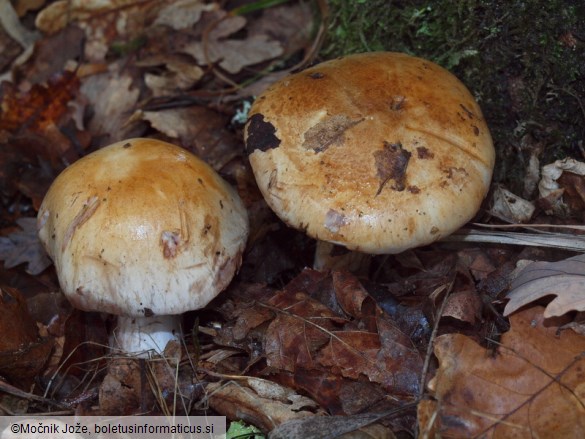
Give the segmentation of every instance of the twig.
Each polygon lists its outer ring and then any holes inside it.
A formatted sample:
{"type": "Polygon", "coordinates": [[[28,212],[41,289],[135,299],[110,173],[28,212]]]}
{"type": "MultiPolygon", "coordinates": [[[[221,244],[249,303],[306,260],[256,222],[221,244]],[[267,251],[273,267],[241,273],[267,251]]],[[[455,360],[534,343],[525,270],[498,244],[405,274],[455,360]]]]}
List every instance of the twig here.
{"type": "MultiPolygon", "coordinates": [[[[423,365],[419,387],[419,393],[417,397],[417,403],[421,401],[423,397],[425,389],[426,378],[431,359],[433,355],[433,345],[437,335],[439,324],[449,297],[456,279],[453,278],[447,287],[444,285],[438,288],[446,289],[445,296],[435,315],[435,320],[432,332],[429,341],[423,365]]],[[[434,293],[439,294],[442,290],[437,289],[434,293]]],[[[419,437],[417,431],[414,437],[419,437]]],[[[416,424],[414,428],[419,428],[416,424]]],[[[427,426],[430,427],[431,423],[427,426]]]]}

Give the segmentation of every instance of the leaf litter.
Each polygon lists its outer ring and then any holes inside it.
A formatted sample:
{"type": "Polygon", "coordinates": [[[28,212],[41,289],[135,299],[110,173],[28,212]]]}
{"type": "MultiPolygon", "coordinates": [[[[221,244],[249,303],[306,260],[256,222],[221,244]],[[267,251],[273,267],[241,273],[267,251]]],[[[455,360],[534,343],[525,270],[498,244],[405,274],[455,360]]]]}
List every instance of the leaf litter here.
{"type": "MultiPolygon", "coordinates": [[[[15,1],[15,8],[35,19],[42,36],[24,57],[16,58],[23,46],[0,33],[5,50],[0,61],[4,80],[0,90],[0,253],[1,319],[7,339],[18,345],[3,346],[0,412],[39,413],[56,407],[80,415],[107,413],[204,414],[210,409],[234,419],[244,413],[267,433],[272,430],[275,437],[323,437],[357,430],[371,437],[392,437],[397,434],[454,437],[485,433],[487,437],[521,437],[581,434],[583,402],[581,327],[583,259],[552,250],[528,251],[498,244],[491,247],[439,245],[394,256],[376,256],[359,277],[343,271],[319,272],[309,269],[314,249],[312,241],[283,225],[266,206],[250,172],[241,142],[242,126],[232,116],[274,81],[314,60],[326,22],[316,23],[311,2],[289,2],[244,15],[223,8],[231,2],[121,0],[36,2],[15,1]],[[122,358],[107,352],[107,327],[113,323],[99,314],[76,311],[60,300],[55,274],[37,241],[34,216],[53,177],[78,158],[109,143],[130,136],[150,136],[173,142],[199,155],[237,187],[249,210],[253,230],[240,274],[227,291],[202,312],[186,314],[184,324],[190,331],[181,347],[169,345],[162,357],[145,360],[122,358]],[[513,269],[517,262],[527,259],[538,260],[521,271],[513,269]]],[[[582,174],[572,172],[581,164],[563,161],[544,168],[553,172],[550,191],[524,201],[507,192],[505,209],[493,209],[496,217],[510,221],[534,221],[549,213],[549,221],[564,224],[567,218],[583,216],[582,174]],[[520,201],[537,209],[518,212],[509,209],[520,201]]],[[[406,184],[382,156],[376,158],[382,191],[389,179],[396,191],[406,184]]]]}

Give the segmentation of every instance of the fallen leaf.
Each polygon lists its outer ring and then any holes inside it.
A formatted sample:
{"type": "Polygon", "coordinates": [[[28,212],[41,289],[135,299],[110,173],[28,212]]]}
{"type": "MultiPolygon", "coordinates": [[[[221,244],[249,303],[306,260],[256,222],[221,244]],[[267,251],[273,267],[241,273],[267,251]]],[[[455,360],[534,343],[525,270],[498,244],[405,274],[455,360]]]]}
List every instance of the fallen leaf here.
{"type": "Polygon", "coordinates": [[[243,419],[255,425],[266,432],[289,420],[303,418],[316,415],[315,413],[324,414],[312,400],[280,385],[256,378],[244,378],[241,380],[224,383],[211,383],[205,388],[208,396],[209,406],[221,414],[231,419],[243,419]],[[262,391],[267,385],[272,391],[267,394],[262,391]],[[250,380],[254,381],[253,387],[250,384],[250,380]]]}
{"type": "Polygon", "coordinates": [[[84,32],[76,26],[69,26],[58,33],[41,39],[34,45],[31,56],[23,63],[15,66],[15,77],[22,78],[21,81],[25,79],[32,84],[37,84],[44,83],[56,75],[65,70],[69,61],[79,59],[83,56],[84,38],[84,32]]]}
{"type": "Polygon", "coordinates": [[[25,298],[16,289],[3,286],[0,290],[0,335],[0,375],[15,381],[19,386],[23,386],[30,379],[38,374],[46,363],[52,348],[52,339],[38,337],[37,327],[28,312],[25,298]]]}
{"type": "Polygon", "coordinates": [[[381,414],[371,413],[348,416],[335,416],[321,417],[315,416],[304,419],[288,421],[284,423],[270,432],[269,439],[289,439],[322,438],[363,439],[395,439],[395,436],[391,429],[375,422],[382,418],[381,414]]]}
{"type": "Polygon", "coordinates": [[[132,137],[130,130],[126,125],[135,107],[139,94],[139,90],[133,86],[133,78],[126,72],[120,73],[115,70],[107,73],[95,75],[85,79],[81,87],[81,91],[91,103],[93,114],[88,128],[95,138],[103,137],[102,144],[107,144],[121,140],[128,137],[132,137]]]}
{"type": "Polygon", "coordinates": [[[364,121],[364,118],[352,119],[344,115],[334,115],[320,121],[306,131],[304,134],[303,148],[310,149],[317,153],[323,152],[333,145],[343,145],[345,141],[345,132],[354,126],[364,121]]]}
{"type": "Polygon", "coordinates": [[[508,190],[500,186],[496,186],[493,194],[490,213],[496,217],[512,223],[524,223],[530,220],[535,210],[534,204],[514,194],[508,190]]]}
{"type": "Polygon", "coordinates": [[[177,55],[170,54],[151,57],[136,64],[140,66],[145,66],[164,65],[166,70],[157,74],[153,73],[145,73],[144,80],[147,87],[151,89],[153,93],[153,97],[167,96],[180,93],[185,90],[192,88],[204,75],[204,71],[199,66],[195,65],[193,60],[189,60],[177,55]]]}
{"type": "Polygon", "coordinates": [[[219,21],[210,33],[207,41],[195,41],[184,46],[180,51],[194,57],[200,65],[207,65],[211,63],[218,63],[220,67],[232,74],[238,73],[245,67],[278,57],[284,52],[282,45],[277,41],[264,34],[251,36],[245,39],[226,39],[226,37],[242,29],[246,24],[246,19],[241,16],[232,16],[219,21]]]}
{"type": "Polygon", "coordinates": [[[169,413],[184,414],[184,408],[191,406],[193,400],[200,399],[202,389],[200,383],[194,383],[193,378],[188,368],[179,370],[175,367],[174,358],[168,358],[172,350],[168,344],[163,354],[164,358],[145,359],[138,359],[126,357],[112,358],[108,365],[108,372],[100,386],[99,393],[99,403],[101,415],[113,415],[156,414],[169,413]]]}
{"type": "Polygon", "coordinates": [[[43,32],[49,34],[55,33],[72,23],[76,23],[86,30],[88,37],[94,36],[98,40],[106,45],[111,39],[121,36],[135,36],[144,29],[144,24],[152,21],[166,2],[154,2],[147,0],[58,0],[50,4],[37,15],[35,22],[37,28],[43,32]]]}
{"type": "Polygon", "coordinates": [[[24,16],[28,11],[37,10],[45,4],[46,0],[16,0],[12,2],[19,17],[24,16]]]}
{"type": "Polygon", "coordinates": [[[585,311],[585,296],[583,292],[585,288],[585,255],[577,255],[577,256],[556,262],[539,261],[531,263],[520,272],[512,282],[507,296],[509,300],[504,310],[504,316],[512,314],[520,308],[537,300],[549,295],[557,296],[547,306],[544,312],[544,318],[560,316],[570,311],[585,311]]]}
{"type": "Polygon", "coordinates": [[[11,268],[23,263],[27,263],[27,272],[33,275],[39,274],[52,264],[46,253],[38,237],[36,223],[36,218],[19,218],[16,222],[23,230],[14,232],[6,237],[0,237],[0,260],[4,260],[5,268],[11,268]]]}
{"type": "Polygon", "coordinates": [[[163,7],[160,11],[154,23],[156,25],[165,25],[176,30],[180,30],[189,28],[199,21],[203,12],[212,10],[217,7],[214,3],[210,4],[206,4],[201,0],[177,0],[163,7]]]}
{"type": "Polygon", "coordinates": [[[411,156],[410,152],[403,149],[401,143],[392,144],[384,141],[383,149],[378,151],[374,152],[375,164],[376,162],[377,175],[380,180],[380,184],[376,196],[380,193],[388,181],[392,179],[394,183],[391,188],[396,191],[403,191],[405,188],[406,174],[407,167],[411,156]]]}
{"type": "Polygon", "coordinates": [[[12,134],[25,130],[29,130],[39,134],[43,134],[53,127],[59,124],[60,120],[69,112],[68,103],[75,97],[79,87],[79,79],[74,72],[65,71],[51,78],[46,85],[36,84],[27,92],[20,91],[11,83],[5,81],[0,84],[0,130],[5,130],[12,134]]]}
{"type": "Polygon", "coordinates": [[[433,399],[419,403],[419,430],[421,437],[466,438],[472,437],[493,438],[562,438],[585,438],[585,355],[585,338],[570,331],[557,332],[559,328],[545,324],[542,307],[534,307],[510,316],[511,329],[502,336],[500,346],[493,355],[470,338],[460,334],[449,334],[438,337],[435,343],[435,352],[440,364],[436,375],[428,385],[433,399]]]}
{"type": "Polygon", "coordinates": [[[399,395],[415,395],[418,391],[419,376],[422,369],[422,358],[411,342],[373,302],[356,279],[351,279],[351,273],[334,275],[334,294],[346,296],[342,301],[345,313],[338,303],[330,298],[321,298],[322,302],[314,299],[301,289],[303,284],[294,281],[268,301],[269,305],[283,312],[276,311],[276,318],[270,323],[265,336],[265,351],[268,365],[277,369],[293,372],[299,369],[312,369],[325,370],[332,374],[356,380],[364,378],[379,384],[387,391],[399,395]],[[346,315],[347,312],[356,313],[356,316],[346,315]],[[352,301],[352,295],[358,299],[352,301]]]}
{"type": "Polygon", "coordinates": [[[577,177],[581,177],[585,176],[585,163],[571,158],[567,158],[553,162],[550,164],[543,166],[541,179],[538,185],[540,198],[539,203],[546,205],[547,214],[553,214],[563,217],[570,216],[571,212],[571,207],[565,202],[564,197],[565,188],[561,186],[559,179],[565,173],[570,173],[577,177]]]}
{"type": "Polygon", "coordinates": [[[185,108],[176,108],[158,111],[143,111],[143,119],[149,122],[153,127],[171,138],[179,140],[181,146],[190,151],[219,171],[230,161],[243,154],[241,142],[227,129],[227,119],[211,109],[200,106],[192,106],[185,108]]]}
{"type": "Polygon", "coordinates": [[[12,39],[2,26],[0,26],[0,72],[4,72],[9,69],[11,64],[23,50],[22,47],[16,40],[12,39]]]}

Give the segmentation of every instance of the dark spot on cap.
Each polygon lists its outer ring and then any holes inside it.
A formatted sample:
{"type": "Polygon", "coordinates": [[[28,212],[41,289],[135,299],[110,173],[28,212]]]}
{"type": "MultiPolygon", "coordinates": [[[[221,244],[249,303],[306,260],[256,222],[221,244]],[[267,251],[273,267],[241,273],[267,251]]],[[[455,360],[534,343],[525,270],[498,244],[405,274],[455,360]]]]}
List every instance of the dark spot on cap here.
{"type": "Polygon", "coordinates": [[[356,119],[352,119],[344,115],[335,115],[319,122],[304,133],[303,147],[307,149],[311,149],[318,153],[325,151],[333,144],[342,145],[345,140],[345,134],[347,130],[364,121],[364,118],[356,119]]]}
{"type": "Polygon", "coordinates": [[[154,316],[154,312],[149,308],[145,307],[144,310],[144,316],[146,317],[150,317],[154,316]]]}
{"type": "Polygon", "coordinates": [[[474,118],[474,113],[468,109],[462,104],[460,104],[460,106],[464,111],[470,120],[474,118]]]}
{"type": "Polygon", "coordinates": [[[312,79],[320,79],[324,77],[325,75],[323,73],[317,72],[312,72],[314,73],[310,73],[309,76],[312,79]]]}
{"type": "Polygon", "coordinates": [[[404,108],[406,99],[404,96],[398,95],[391,98],[390,106],[391,110],[396,111],[402,110],[404,108]]]}
{"type": "Polygon", "coordinates": [[[430,159],[434,158],[434,154],[427,148],[422,146],[416,148],[418,158],[421,159],[430,159]]]}
{"type": "Polygon", "coordinates": [[[281,142],[275,135],[276,129],[271,123],[264,121],[264,116],[258,113],[253,115],[248,122],[246,145],[247,154],[251,154],[257,150],[266,151],[273,148],[277,148],[281,142]]]}
{"type": "Polygon", "coordinates": [[[479,128],[477,126],[473,125],[472,124],[474,134],[475,136],[479,136],[480,132],[479,128]]]}
{"type": "Polygon", "coordinates": [[[402,191],[406,188],[405,182],[406,178],[406,171],[411,155],[411,153],[403,148],[401,142],[391,143],[384,141],[382,150],[374,151],[374,157],[377,170],[377,175],[381,181],[376,196],[380,194],[387,182],[392,179],[394,183],[391,187],[393,190],[402,191]]]}
{"type": "Polygon", "coordinates": [[[123,147],[124,148],[128,148],[132,146],[131,142],[128,142],[124,144],[123,147]]]}
{"type": "Polygon", "coordinates": [[[407,189],[410,193],[415,194],[416,194],[420,193],[420,188],[414,185],[411,185],[407,187],[407,189]]]}

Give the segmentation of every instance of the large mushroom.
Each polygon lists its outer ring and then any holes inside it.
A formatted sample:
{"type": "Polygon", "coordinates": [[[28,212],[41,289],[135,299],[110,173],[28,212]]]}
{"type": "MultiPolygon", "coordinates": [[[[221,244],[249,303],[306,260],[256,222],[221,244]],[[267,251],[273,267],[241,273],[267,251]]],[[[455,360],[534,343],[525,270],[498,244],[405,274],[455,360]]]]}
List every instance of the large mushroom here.
{"type": "Polygon", "coordinates": [[[103,148],[77,161],[62,172],[53,183],[43,201],[38,214],[39,237],[55,265],[61,288],[73,306],[83,310],[110,313],[118,316],[117,326],[111,337],[111,344],[125,352],[142,355],[152,349],[160,354],[168,342],[180,336],[180,314],[203,307],[226,287],[239,267],[248,232],[247,213],[237,193],[211,167],[182,148],[152,139],[130,139],[103,148]]]}
{"type": "Polygon", "coordinates": [[[468,90],[455,76],[434,63],[401,53],[375,52],[349,56],[325,62],[280,80],[258,97],[251,109],[245,131],[246,147],[256,180],[268,204],[285,223],[306,233],[317,240],[340,245],[348,249],[371,254],[393,254],[433,242],[454,232],[476,214],[489,188],[495,157],[491,136],[479,106],[468,90]]]}

